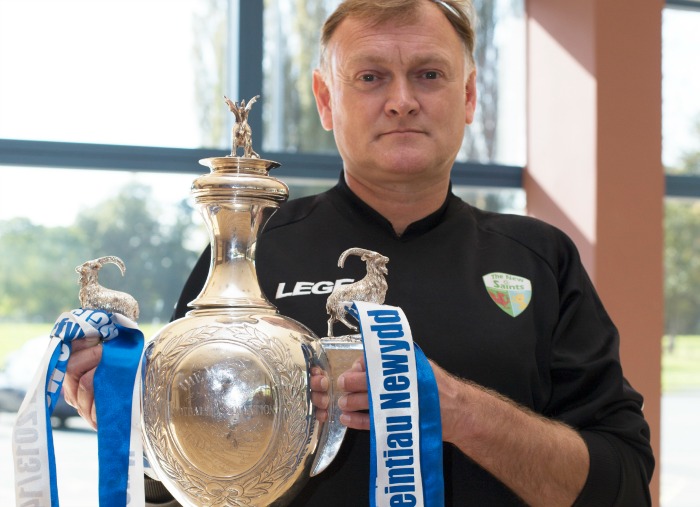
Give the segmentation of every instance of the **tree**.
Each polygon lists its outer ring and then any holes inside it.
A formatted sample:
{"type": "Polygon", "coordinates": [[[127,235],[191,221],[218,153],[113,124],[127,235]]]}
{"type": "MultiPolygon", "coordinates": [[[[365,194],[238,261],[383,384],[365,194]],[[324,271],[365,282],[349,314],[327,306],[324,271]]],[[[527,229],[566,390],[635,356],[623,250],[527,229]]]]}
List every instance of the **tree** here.
{"type": "Polygon", "coordinates": [[[336,153],[333,135],[323,129],[318,116],[312,90],[312,72],[318,65],[318,52],[320,28],[325,18],[338,3],[325,0],[296,0],[290,4],[266,1],[264,92],[268,100],[263,102],[265,149],[276,151],[336,153]]]}
{"type": "MultiPolygon", "coordinates": [[[[700,267],[700,200],[674,200],[666,199],[664,227],[665,233],[664,252],[665,278],[665,330],[671,337],[671,345],[676,334],[700,332],[700,267]]],[[[683,175],[700,175],[700,150],[687,152],[682,158],[677,168],[667,168],[665,172],[683,175]]],[[[695,130],[700,140],[700,120],[696,123],[695,130]]]]}
{"type": "Polygon", "coordinates": [[[665,217],[664,221],[665,237],[664,255],[665,269],[665,332],[672,337],[678,334],[696,333],[700,331],[700,293],[697,289],[700,285],[700,201],[679,201],[667,201],[665,208],[665,217]]]}
{"type": "Polygon", "coordinates": [[[0,222],[0,258],[4,259],[0,266],[0,317],[4,320],[50,322],[63,312],[78,306],[78,297],[77,274],[75,273],[76,259],[87,259],[88,246],[84,243],[84,237],[73,227],[46,227],[32,224],[27,218],[16,218],[11,220],[0,222]]]}
{"type": "Polygon", "coordinates": [[[140,322],[162,322],[168,320],[178,295],[199,254],[199,245],[195,252],[186,247],[193,230],[192,209],[184,199],[171,213],[155,207],[150,187],[134,184],[121,189],[118,195],[81,212],[73,225],[66,227],[48,227],[32,224],[28,219],[18,218],[0,223],[0,257],[4,260],[0,267],[0,317],[5,320],[51,322],[61,313],[79,306],[76,266],[87,260],[107,255],[115,255],[123,259],[127,267],[126,277],[122,278],[117,267],[106,265],[100,273],[100,283],[106,287],[131,293],[139,302],[141,311],[140,322]]]}
{"type": "MultiPolygon", "coordinates": [[[[694,150],[686,151],[681,158],[679,166],[675,167],[667,167],[666,172],[670,174],[689,175],[700,175],[700,149],[694,150]]],[[[696,121],[692,129],[696,139],[700,140],[700,115],[696,121]]]]}
{"type": "MultiPolygon", "coordinates": [[[[194,43],[192,52],[195,92],[195,102],[198,112],[202,147],[231,147],[230,133],[227,129],[229,112],[224,103],[223,96],[231,93],[225,89],[229,84],[226,79],[227,69],[231,62],[227,62],[229,0],[209,0],[198,4],[202,10],[193,14],[194,43]]],[[[233,100],[240,100],[240,97],[232,97],[233,100]]]]}
{"type": "Polygon", "coordinates": [[[131,185],[122,189],[117,196],[81,213],[76,220],[76,226],[85,236],[85,240],[90,246],[90,259],[107,255],[116,255],[123,260],[127,268],[126,276],[122,280],[118,269],[103,268],[104,273],[100,272],[100,280],[103,285],[132,294],[139,302],[141,313],[140,322],[166,321],[188,274],[192,268],[199,252],[192,252],[183,247],[192,226],[192,211],[185,201],[181,202],[173,216],[165,216],[163,211],[155,206],[150,187],[142,185],[131,185]]]}
{"type": "Polygon", "coordinates": [[[494,160],[497,146],[497,140],[496,131],[499,107],[498,78],[498,65],[499,57],[498,48],[495,42],[495,30],[498,19],[496,10],[499,3],[491,0],[476,0],[474,4],[478,20],[477,33],[477,42],[474,56],[477,69],[477,97],[478,103],[473,124],[466,133],[462,150],[469,160],[486,162],[494,160]]]}
{"type": "MultiPolygon", "coordinates": [[[[340,0],[295,0],[291,3],[283,3],[265,0],[264,74],[262,110],[263,114],[263,150],[314,153],[336,153],[333,135],[323,129],[317,114],[311,83],[312,72],[318,66],[318,44],[320,28],[325,18],[338,4],[340,0]]],[[[221,105],[221,96],[226,93],[226,67],[232,63],[226,61],[228,33],[228,0],[208,0],[203,3],[201,12],[195,14],[193,26],[194,36],[193,60],[194,64],[196,101],[200,115],[200,122],[203,146],[228,146],[226,108],[221,105]]],[[[474,124],[465,137],[462,153],[469,160],[486,162],[494,159],[497,146],[497,123],[499,111],[499,90],[498,75],[499,55],[495,37],[500,8],[506,4],[489,0],[475,0],[474,4],[478,20],[475,56],[477,67],[478,105],[474,124]]],[[[515,12],[522,9],[522,0],[511,0],[508,9],[515,12]]],[[[261,134],[253,133],[257,140],[261,134]]],[[[237,101],[243,97],[232,97],[237,101]]]]}

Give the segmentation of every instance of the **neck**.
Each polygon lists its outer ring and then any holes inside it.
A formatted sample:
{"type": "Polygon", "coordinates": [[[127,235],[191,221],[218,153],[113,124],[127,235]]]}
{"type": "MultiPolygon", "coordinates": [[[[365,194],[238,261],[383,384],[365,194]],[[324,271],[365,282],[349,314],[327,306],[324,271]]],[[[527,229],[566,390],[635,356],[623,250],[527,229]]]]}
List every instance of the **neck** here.
{"type": "Polygon", "coordinates": [[[345,179],[348,186],[359,198],[389,221],[397,235],[401,235],[410,224],[421,219],[438,210],[445,200],[449,186],[449,176],[436,181],[415,183],[392,183],[381,185],[374,183],[370,184],[354,177],[345,171],[345,179]]]}

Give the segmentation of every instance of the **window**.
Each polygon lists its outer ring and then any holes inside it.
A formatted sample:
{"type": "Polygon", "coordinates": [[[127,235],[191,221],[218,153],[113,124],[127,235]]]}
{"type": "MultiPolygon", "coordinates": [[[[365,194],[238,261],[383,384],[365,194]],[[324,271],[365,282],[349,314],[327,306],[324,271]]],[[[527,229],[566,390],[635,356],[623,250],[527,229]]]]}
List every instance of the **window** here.
{"type": "Polygon", "coordinates": [[[697,10],[666,8],[663,14],[663,92],[663,162],[667,172],[675,174],[700,174],[700,158],[696,155],[700,150],[700,97],[696,92],[700,86],[700,76],[695,65],[689,64],[697,58],[697,49],[700,45],[700,2],[697,10]]]}
{"type": "Polygon", "coordinates": [[[662,358],[662,447],[661,504],[668,507],[688,505],[697,496],[696,479],[700,474],[700,469],[696,457],[700,451],[700,441],[694,431],[700,419],[695,396],[700,388],[700,302],[696,295],[700,272],[698,261],[700,257],[700,113],[700,102],[696,92],[700,87],[700,74],[693,62],[697,60],[696,49],[700,43],[700,2],[669,0],[663,14],[662,81],[663,100],[662,105],[663,161],[667,176],[667,197],[665,203],[665,333],[662,358]],[[684,417],[671,417],[680,414],[684,417]]]}
{"type": "Polygon", "coordinates": [[[204,0],[173,2],[155,0],[128,7],[116,0],[91,1],[71,0],[56,2],[27,0],[0,2],[0,62],[4,77],[0,85],[0,138],[71,142],[179,147],[184,148],[226,146],[222,125],[211,125],[227,112],[219,106],[226,85],[223,66],[226,50],[227,10],[204,0]]]}
{"type": "MultiPolygon", "coordinates": [[[[45,323],[44,333],[50,332],[51,324],[60,313],[79,306],[76,266],[87,260],[107,255],[116,255],[125,261],[127,272],[123,280],[118,270],[107,267],[100,273],[100,282],[108,287],[129,292],[137,298],[141,308],[140,325],[159,325],[169,320],[176,297],[195,261],[208,239],[188,197],[193,177],[183,174],[157,174],[145,172],[97,171],[16,167],[2,167],[3,184],[0,188],[0,250],[3,261],[0,271],[0,323],[45,323]]],[[[11,336],[2,336],[2,340],[10,340],[11,336]]]]}
{"type": "MultiPolygon", "coordinates": [[[[311,85],[312,71],[318,66],[319,52],[319,33],[324,20],[338,4],[340,0],[309,0],[302,2],[281,2],[266,0],[265,5],[263,74],[264,114],[263,118],[264,150],[270,152],[315,153],[337,153],[331,133],[323,130],[317,116],[311,85]]],[[[475,57],[478,69],[478,105],[474,124],[467,131],[459,160],[522,166],[525,161],[525,59],[523,2],[507,0],[477,0],[474,5],[479,21],[478,38],[475,57]]]]}
{"type": "MultiPolygon", "coordinates": [[[[273,174],[288,183],[292,197],[315,193],[335,184],[342,166],[330,134],[320,129],[310,91],[309,75],[317,60],[317,33],[324,17],[338,0],[315,0],[290,2],[235,0],[150,0],[146,2],[71,0],[0,0],[0,175],[0,370],[10,351],[29,339],[48,334],[58,313],[78,305],[75,265],[103,255],[120,255],[128,267],[124,279],[114,267],[105,267],[99,280],[106,286],[134,294],[142,305],[141,326],[148,337],[169,317],[174,300],[190,268],[207,240],[188,194],[191,181],[205,170],[197,160],[229,153],[232,117],[223,101],[223,94],[237,100],[263,95],[250,116],[256,150],[283,165],[273,174]]],[[[453,175],[454,191],[481,207],[522,213],[521,166],[525,163],[523,0],[477,0],[484,27],[478,58],[483,83],[477,125],[471,128],[453,175]]],[[[61,485],[62,501],[69,505],[94,505],[94,497],[84,493],[96,485],[96,475],[73,487],[61,485]]],[[[84,447],[74,442],[62,444],[57,436],[58,462],[84,447]]],[[[13,491],[10,484],[0,490],[0,504],[12,503],[13,491]]],[[[81,470],[93,470],[94,449],[85,455],[81,470]]],[[[12,470],[8,451],[0,468],[12,470]]]]}

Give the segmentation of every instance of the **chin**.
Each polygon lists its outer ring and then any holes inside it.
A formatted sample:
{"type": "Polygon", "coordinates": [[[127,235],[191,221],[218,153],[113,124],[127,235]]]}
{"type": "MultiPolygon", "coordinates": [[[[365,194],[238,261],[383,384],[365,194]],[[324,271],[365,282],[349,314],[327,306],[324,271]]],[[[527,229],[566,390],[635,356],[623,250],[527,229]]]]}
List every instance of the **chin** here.
{"type": "Polygon", "coordinates": [[[380,164],[387,172],[402,175],[416,175],[426,173],[434,172],[436,168],[435,161],[426,157],[422,153],[418,156],[408,153],[402,153],[401,156],[387,158],[380,164]]]}

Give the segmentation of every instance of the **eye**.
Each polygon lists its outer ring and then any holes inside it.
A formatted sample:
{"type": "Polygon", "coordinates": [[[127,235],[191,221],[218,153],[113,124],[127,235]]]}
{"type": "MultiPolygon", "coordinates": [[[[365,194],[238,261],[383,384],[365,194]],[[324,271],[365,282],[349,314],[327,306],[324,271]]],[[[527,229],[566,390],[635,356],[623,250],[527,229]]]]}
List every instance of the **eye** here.
{"type": "Polygon", "coordinates": [[[360,76],[360,80],[363,82],[372,82],[376,80],[376,76],[372,74],[363,74],[360,76]]]}
{"type": "Polygon", "coordinates": [[[423,73],[423,77],[426,79],[435,80],[433,79],[438,79],[439,75],[440,74],[436,71],[428,71],[423,73]]]}

